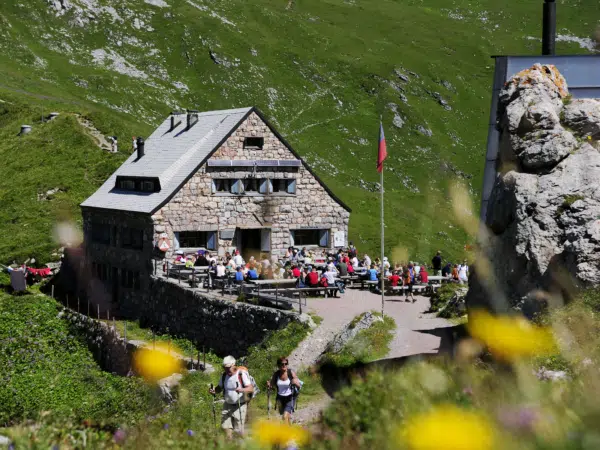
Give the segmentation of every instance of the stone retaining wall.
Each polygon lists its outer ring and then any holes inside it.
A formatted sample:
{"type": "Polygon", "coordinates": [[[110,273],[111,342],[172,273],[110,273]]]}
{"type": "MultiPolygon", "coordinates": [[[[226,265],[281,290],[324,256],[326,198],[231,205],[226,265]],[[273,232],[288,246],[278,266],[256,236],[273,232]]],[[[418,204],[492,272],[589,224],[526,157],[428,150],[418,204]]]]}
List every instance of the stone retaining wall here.
{"type": "Polygon", "coordinates": [[[231,354],[236,357],[245,355],[250,347],[263,341],[267,332],[281,329],[292,322],[301,320],[297,314],[259,306],[234,302],[228,299],[221,299],[213,294],[195,291],[168,279],[152,277],[150,281],[150,293],[139,301],[144,304],[135,305],[141,325],[145,327],[153,327],[157,332],[184,337],[221,355],[231,354]]]}
{"type": "Polygon", "coordinates": [[[113,328],[105,323],[91,318],[66,308],[59,313],[62,318],[70,322],[80,335],[84,336],[90,350],[93,354],[95,359],[103,370],[124,376],[128,373],[132,366],[132,356],[139,347],[135,342],[125,342],[113,328]]]}

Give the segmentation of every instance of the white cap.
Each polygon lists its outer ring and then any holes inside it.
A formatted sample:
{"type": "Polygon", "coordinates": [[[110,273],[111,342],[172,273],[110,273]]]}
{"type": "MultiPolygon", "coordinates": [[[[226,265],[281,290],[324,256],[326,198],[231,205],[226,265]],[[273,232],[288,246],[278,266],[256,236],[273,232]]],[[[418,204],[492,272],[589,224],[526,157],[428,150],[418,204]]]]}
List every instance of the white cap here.
{"type": "Polygon", "coordinates": [[[230,367],[234,366],[236,362],[235,358],[232,356],[226,356],[223,360],[223,367],[227,368],[230,367]]]}

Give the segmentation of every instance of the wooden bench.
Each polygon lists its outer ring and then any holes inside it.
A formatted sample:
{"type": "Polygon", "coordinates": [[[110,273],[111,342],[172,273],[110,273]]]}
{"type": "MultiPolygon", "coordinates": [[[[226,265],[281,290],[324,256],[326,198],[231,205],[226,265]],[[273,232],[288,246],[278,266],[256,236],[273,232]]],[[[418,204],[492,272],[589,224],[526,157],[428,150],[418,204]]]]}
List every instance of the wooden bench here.
{"type": "Polygon", "coordinates": [[[330,295],[337,298],[337,293],[339,292],[339,288],[336,286],[329,286],[327,287],[312,287],[294,288],[295,291],[300,292],[304,292],[308,293],[313,292],[317,293],[323,292],[325,299],[330,295]]]}

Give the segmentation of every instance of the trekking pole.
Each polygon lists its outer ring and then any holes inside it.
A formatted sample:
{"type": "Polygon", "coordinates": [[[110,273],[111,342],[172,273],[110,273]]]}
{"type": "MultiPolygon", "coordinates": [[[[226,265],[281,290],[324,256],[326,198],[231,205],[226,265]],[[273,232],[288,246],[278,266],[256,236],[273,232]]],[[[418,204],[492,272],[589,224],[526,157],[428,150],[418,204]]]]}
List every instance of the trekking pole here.
{"type": "MultiPolygon", "coordinates": [[[[238,395],[238,408],[240,419],[240,423],[241,435],[244,435],[244,424],[241,409],[241,405],[240,398],[238,395]]],[[[239,384],[240,383],[236,382],[236,389],[239,388],[239,384]]]]}
{"type": "MultiPolygon", "coordinates": [[[[216,394],[214,393],[212,393],[213,399],[212,404],[212,408],[213,418],[214,428],[216,428],[216,407],[215,409],[216,394]]],[[[212,383],[210,385],[211,392],[213,391],[214,387],[212,383]]]]}
{"type": "Polygon", "coordinates": [[[267,389],[267,401],[268,399],[267,406],[268,418],[270,418],[271,408],[271,403],[270,392],[271,390],[269,386],[267,389]]]}

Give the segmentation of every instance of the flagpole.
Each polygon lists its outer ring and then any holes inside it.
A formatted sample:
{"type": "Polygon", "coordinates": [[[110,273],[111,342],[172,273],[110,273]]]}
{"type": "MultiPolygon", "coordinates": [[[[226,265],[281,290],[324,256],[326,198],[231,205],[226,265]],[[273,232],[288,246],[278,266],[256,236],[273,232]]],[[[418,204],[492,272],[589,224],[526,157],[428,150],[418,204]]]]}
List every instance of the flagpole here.
{"type": "Polygon", "coordinates": [[[381,299],[382,317],[384,314],[384,304],[385,306],[384,297],[384,283],[385,277],[384,254],[384,190],[383,183],[384,179],[383,174],[383,166],[380,175],[380,187],[381,209],[381,299]]]}

